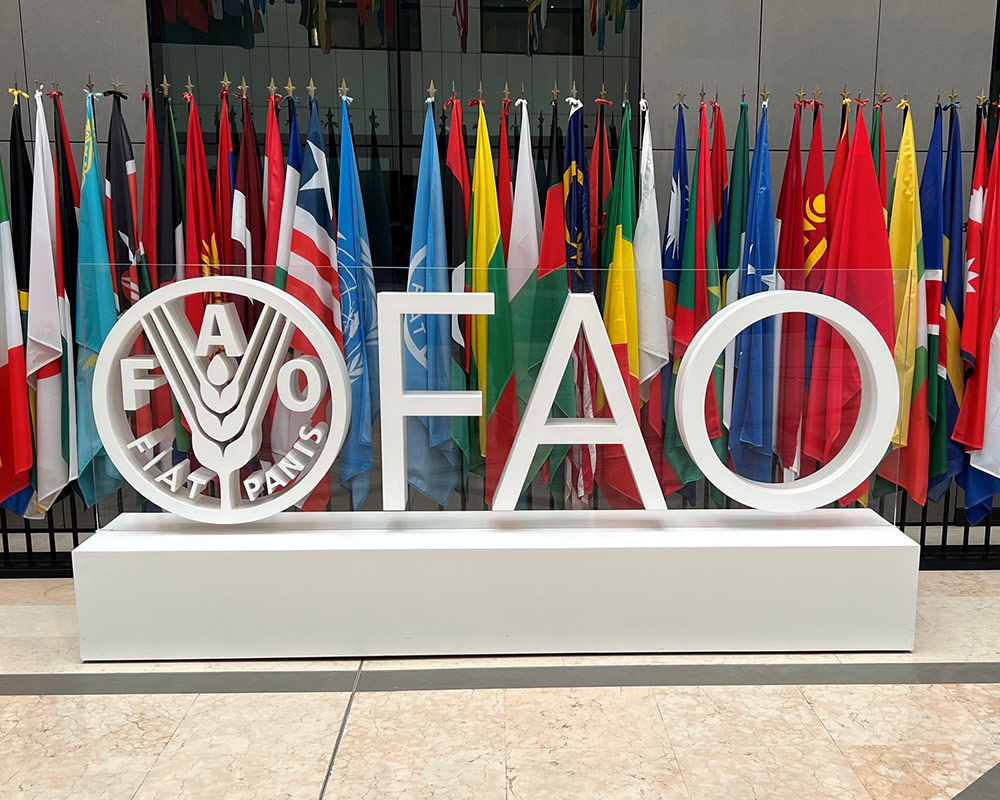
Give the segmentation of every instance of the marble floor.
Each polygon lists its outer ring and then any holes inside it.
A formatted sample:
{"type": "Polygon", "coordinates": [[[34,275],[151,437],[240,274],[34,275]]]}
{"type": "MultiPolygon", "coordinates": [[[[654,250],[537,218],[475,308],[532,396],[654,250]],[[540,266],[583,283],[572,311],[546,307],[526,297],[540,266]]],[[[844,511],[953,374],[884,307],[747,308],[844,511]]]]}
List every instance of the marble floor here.
{"type": "Polygon", "coordinates": [[[548,799],[809,800],[816,798],[895,800],[1000,797],[1000,779],[979,795],[969,786],[1000,761],[1000,572],[922,572],[916,650],[908,654],[674,655],[556,657],[81,664],[77,653],[73,586],[70,580],[0,580],[0,798],[143,800],[151,798],[391,800],[548,799]],[[658,665],[732,666],[733,685],[572,685],[573,677],[596,667],[629,669],[658,665]],[[554,678],[535,687],[368,690],[363,676],[460,675],[506,674],[523,667],[554,678]],[[894,664],[903,676],[908,664],[934,664],[946,681],[949,665],[977,663],[997,682],[896,681],[889,670],[885,683],[838,683],[838,678],[865,664],[894,664]],[[760,684],[740,675],[760,675],[760,665],[778,669],[800,665],[823,669],[824,682],[760,684]],[[288,690],[294,679],[340,675],[343,691],[288,690]],[[207,694],[195,682],[215,672],[224,685],[207,694]],[[77,680],[70,694],[50,690],[54,680],[77,680]]]}

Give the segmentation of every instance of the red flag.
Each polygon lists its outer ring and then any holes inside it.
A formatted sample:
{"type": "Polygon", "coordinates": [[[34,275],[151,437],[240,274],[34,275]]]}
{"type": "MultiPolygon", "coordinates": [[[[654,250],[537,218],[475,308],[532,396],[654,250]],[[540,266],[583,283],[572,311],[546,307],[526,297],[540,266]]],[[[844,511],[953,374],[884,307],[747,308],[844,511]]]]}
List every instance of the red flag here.
{"type": "MultiPolygon", "coordinates": [[[[189,116],[187,128],[185,191],[186,222],[185,227],[185,257],[187,278],[216,275],[220,274],[218,246],[201,124],[195,99],[191,93],[185,93],[184,97],[189,104],[189,116]]],[[[186,309],[193,326],[200,331],[205,305],[216,297],[189,295],[186,299],[186,309]]]]}
{"type": "Polygon", "coordinates": [[[264,219],[266,226],[263,256],[265,271],[264,280],[270,284],[274,283],[274,269],[276,265],[285,179],[285,169],[280,131],[277,116],[277,107],[280,102],[280,95],[270,94],[268,98],[268,105],[265,140],[263,198],[262,197],[264,219]]]}
{"type": "Polygon", "coordinates": [[[505,263],[508,255],[512,215],[513,192],[508,135],[508,111],[510,104],[510,99],[504,99],[502,103],[502,116],[500,130],[498,161],[498,181],[497,186],[502,245],[505,263]]]}
{"type": "Polygon", "coordinates": [[[611,105],[611,101],[597,98],[598,110],[597,127],[588,170],[590,201],[591,228],[590,232],[591,262],[596,270],[599,263],[600,250],[598,248],[604,241],[606,216],[605,204],[611,189],[612,180],[607,131],[604,120],[604,107],[611,105]]]}
{"type": "Polygon", "coordinates": [[[219,124],[215,190],[215,227],[218,234],[217,242],[219,263],[223,265],[232,265],[231,234],[231,225],[235,170],[235,163],[232,142],[232,134],[229,116],[228,90],[224,87],[220,95],[222,101],[219,124]]]}
{"type": "MultiPolygon", "coordinates": [[[[828,232],[832,232],[834,227],[836,214],[839,207],[839,198],[846,171],[849,154],[849,120],[848,113],[851,103],[850,98],[845,98],[842,107],[841,128],[826,193],[826,215],[828,232]]],[[[856,137],[856,143],[862,144],[856,137]]],[[[867,146],[867,140],[862,143],[867,146]]]]}
{"type": "Polygon", "coordinates": [[[827,216],[828,206],[824,183],[824,157],[822,131],[821,106],[817,101],[813,101],[814,117],[813,128],[803,186],[804,204],[803,232],[805,241],[804,270],[804,278],[805,288],[809,291],[821,291],[827,262],[828,241],[827,236],[828,229],[827,216]]]}
{"type": "Polygon", "coordinates": [[[158,253],[157,249],[158,235],[158,205],[161,169],[158,139],[154,116],[154,105],[150,94],[144,90],[142,97],[146,105],[146,128],[144,150],[144,163],[141,232],[141,238],[144,247],[152,288],[158,288],[158,253]]]}
{"type": "Polygon", "coordinates": [[[712,119],[713,139],[711,150],[711,173],[713,189],[714,211],[714,218],[718,240],[720,244],[727,241],[724,221],[723,217],[727,209],[728,189],[728,172],[725,129],[721,108],[717,102],[711,104],[713,109],[712,119]]]}
{"type": "MultiPolygon", "coordinates": [[[[1000,269],[998,263],[997,195],[1000,190],[1000,158],[994,156],[989,168],[989,177],[983,198],[982,181],[986,160],[984,128],[979,138],[970,204],[967,240],[967,259],[968,269],[965,316],[962,340],[963,359],[971,366],[962,403],[952,437],[970,452],[983,449],[987,408],[991,342],[1000,312],[1000,269]]],[[[1000,142],[1000,128],[998,128],[994,151],[1000,142]]]]}
{"type": "MultiPolygon", "coordinates": [[[[875,170],[863,117],[859,115],[854,139],[846,165],[832,235],[823,292],[856,308],[876,327],[891,353],[894,349],[895,334],[893,279],[888,237],[875,170]]],[[[860,405],[860,376],[856,362],[843,338],[826,323],[820,322],[817,327],[815,350],[812,365],[806,423],[803,430],[803,449],[805,454],[825,463],[843,447],[855,423],[860,405]]],[[[867,481],[848,497],[859,497],[867,489],[867,481]]]]}
{"type": "MultiPolygon", "coordinates": [[[[232,209],[231,229],[232,233],[231,253],[232,259],[231,274],[249,278],[261,278],[260,267],[263,260],[264,238],[264,223],[262,197],[262,180],[258,145],[253,123],[249,98],[244,94],[242,101],[242,112],[243,122],[232,209]]],[[[245,330],[254,322],[253,304],[245,298],[237,298],[237,304],[245,330]]]]}
{"type": "MultiPolygon", "coordinates": [[[[782,322],[780,381],[777,439],[777,454],[784,469],[798,473],[797,466],[805,386],[805,348],[806,322],[804,313],[786,314],[782,322]]],[[[777,267],[787,289],[801,290],[805,289],[804,261],[805,249],[803,180],[801,166],[801,103],[796,103],[792,130],[783,179],[778,201],[777,217],[780,221],[780,234],[777,253],[777,267]]]]}

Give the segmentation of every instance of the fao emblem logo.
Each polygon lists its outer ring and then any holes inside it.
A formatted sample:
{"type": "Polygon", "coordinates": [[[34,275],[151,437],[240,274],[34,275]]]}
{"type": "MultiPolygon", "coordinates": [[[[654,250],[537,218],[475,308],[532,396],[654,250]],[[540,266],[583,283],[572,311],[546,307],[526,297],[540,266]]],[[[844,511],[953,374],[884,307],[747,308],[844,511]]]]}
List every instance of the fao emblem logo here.
{"type": "Polygon", "coordinates": [[[94,410],[97,432],[114,465],[137,491],[160,507],[195,521],[219,524],[243,523],[263,519],[299,503],[326,477],[345,439],[350,416],[349,383],[344,359],[331,333],[306,306],[287,293],[264,283],[236,277],[212,277],[181,281],[152,292],[125,312],[111,331],[100,352],[94,378],[94,410]],[[146,431],[137,430],[137,421],[152,404],[171,403],[163,388],[168,387],[174,406],[167,423],[146,431]],[[221,296],[225,302],[207,305],[198,331],[185,310],[188,297],[221,296]],[[177,425],[190,432],[190,453],[180,452],[175,446],[177,425]],[[234,300],[252,301],[252,320],[243,325],[234,300]],[[266,425],[273,436],[270,453],[261,453],[266,425]]]}

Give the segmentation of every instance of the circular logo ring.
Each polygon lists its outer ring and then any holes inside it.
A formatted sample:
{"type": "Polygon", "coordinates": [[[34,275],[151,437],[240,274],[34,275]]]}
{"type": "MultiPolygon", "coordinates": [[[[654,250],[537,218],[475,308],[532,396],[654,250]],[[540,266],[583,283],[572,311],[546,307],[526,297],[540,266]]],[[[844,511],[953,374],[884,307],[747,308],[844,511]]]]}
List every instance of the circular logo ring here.
{"type": "Polygon", "coordinates": [[[345,440],[349,423],[351,402],[349,377],[343,356],[332,334],[308,307],[288,293],[263,282],[237,277],[206,277],[185,280],[162,287],[139,300],[120,317],[103,344],[95,367],[93,385],[93,406],[97,432],[108,455],[125,480],[145,497],[166,510],[195,521],[214,524],[232,524],[259,521],[303,501],[329,471],[345,440]],[[332,411],[329,429],[307,466],[285,490],[222,510],[218,500],[201,495],[191,499],[186,492],[174,493],[155,480],[145,468],[146,462],[135,449],[127,447],[136,437],[124,408],[121,361],[131,355],[133,344],[142,332],[144,319],[166,306],[189,296],[210,293],[246,297],[281,315],[305,336],[314,349],[328,379],[332,411]]]}
{"type": "Polygon", "coordinates": [[[877,330],[862,313],[841,301],[821,294],[790,290],[759,293],[739,300],[716,314],[696,335],[684,355],[678,374],[675,397],[678,427],[687,452],[708,480],[726,495],[749,507],[770,511],[801,511],[824,506],[846,495],[869,477],[883,458],[897,422],[899,394],[894,358],[877,330]],[[811,475],[790,482],[774,484],[749,480],[731,471],[718,458],[707,431],[704,406],[707,387],[718,356],[739,332],[764,318],[784,313],[807,313],[824,320],[844,337],[858,362],[861,379],[861,403],[857,422],[847,442],[830,462],[811,475]]]}

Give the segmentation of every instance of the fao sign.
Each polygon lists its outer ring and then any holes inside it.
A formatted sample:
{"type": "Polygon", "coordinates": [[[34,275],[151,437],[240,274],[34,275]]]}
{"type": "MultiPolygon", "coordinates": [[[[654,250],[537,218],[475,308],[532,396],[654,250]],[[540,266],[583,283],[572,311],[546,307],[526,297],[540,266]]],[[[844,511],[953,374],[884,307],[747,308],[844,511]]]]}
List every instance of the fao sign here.
{"type": "MultiPolygon", "coordinates": [[[[302,303],[276,287],[243,278],[213,277],[177,282],[147,295],[120,317],[100,352],[93,389],[96,430],[115,466],[140,494],[178,515],[204,523],[229,524],[261,520],[301,502],[331,469],[345,439],[350,418],[350,386],[345,361],[332,335],[302,303]],[[149,404],[152,392],[167,385],[191,435],[192,457],[175,458],[172,430],[162,429],[138,435],[129,414],[149,404]],[[269,466],[261,467],[262,427],[269,410],[300,421],[287,454],[269,466]],[[185,298],[209,293],[252,300],[256,321],[247,335],[232,301],[208,305],[198,331],[185,314],[185,298]],[[309,346],[288,358],[294,333],[309,346]],[[137,354],[135,345],[143,333],[153,353],[137,354]]],[[[675,404],[679,429],[689,455],[712,483],[739,503],[771,511],[799,511],[823,506],[850,492],[878,466],[889,444],[898,413],[898,390],[893,358],[877,331],[860,312],[833,298],[807,292],[779,291],[754,295],[727,306],[703,327],[688,349],[677,378],[675,404]],[[858,359],[863,397],[856,426],[844,448],[817,473],[789,483],[771,484],[749,481],[728,470],[712,449],[704,418],[704,395],[715,359],[740,330],[767,316],[792,312],[809,313],[826,321],[842,334],[858,359]]],[[[622,445],[645,508],[666,508],[593,295],[573,294],[567,298],[494,496],[494,510],[514,510],[537,446],[545,444],[622,445]],[[586,336],[611,414],[601,419],[549,419],[557,390],[580,332],[586,336]]],[[[403,347],[405,317],[423,314],[492,315],[493,295],[486,293],[382,293],[378,296],[383,488],[385,510],[404,510],[406,503],[406,417],[480,416],[483,400],[479,391],[405,392],[403,347]]]]}

